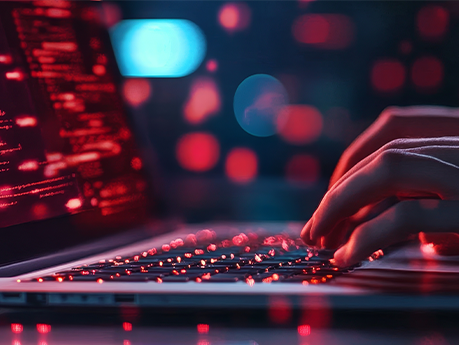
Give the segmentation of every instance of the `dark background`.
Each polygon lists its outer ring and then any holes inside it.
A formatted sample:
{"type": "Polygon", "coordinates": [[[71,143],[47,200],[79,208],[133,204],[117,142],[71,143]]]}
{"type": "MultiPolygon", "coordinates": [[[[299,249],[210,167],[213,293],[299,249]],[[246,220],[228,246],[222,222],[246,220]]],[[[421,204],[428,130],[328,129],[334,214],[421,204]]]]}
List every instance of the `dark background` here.
{"type": "Polygon", "coordinates": [[[188,221],[231,220],[307,220],[325,191],[328,180],[343,150],[389,105],[434,104],[452,106],[458,106],[459,16],[459,4],[455,2],[377,1],[246,1],[251,13],[248,28],[230,34],[219,24],[218,11],[228,2],[220,1],[146,1],[115,2],[109,5],[118,6],[121,19],[144,18],[181,18],[190,20],[201,28],[207,40],[207,50],[203,63],[194,73],[182,78],[147,78],[153,91],[147,101],[131,109],[133,114],[144,123],[156,153],[161,171],[160,185],[170,214],[188,221]],[[291,145],[276,135],[269,137],[255,137],[244,131],[237,122],[233,110],[233,97],[238,86],[246,77],[258,73],[269,74],[279,79],[288,91],[290,103],[312,105],[322,113],[324,126],[320,137],[313,142],[303,145],[291,145]],[[343,14],[352,22],[353,30],[349,44],[335,48],[297,42],[292,33],[292,25],[297,18],[309,14],[343,14]],[[180,166],[176,157],[176,143],[186,132],[210,132],[219,140],[220,152],[218,163],[208,171],[202,172],[187,171],[180,166]],[[221,107],[219,112],[199,124],[189,124],[183,118],[183,107],[194,79],[204,76],[212,78],[220,89],[221,107]],[[258,174],[251,182],[242,184],[233,182],[225,176],[225,158],[233,147],[244,147],[252,149],[258,157],[258,174]],[[310,174],[308,166],[302,167],[293,178],[286,178],[286,165],[295,154],[307,154],[316,159],[320,167],[319,178],[302,178],[301,174],[310,174]],[[375,65],[385,60],[403,67],[403,75],[392,76],[390,68],[375,78],[375,65]],[[206,61],[216,59],[219,68],[213,74],[206,69],[206,61]],[[442,66],[440,71],[430,64],[415,64],[425,58],[442,66]],[[390,87],[392,78],[403,78],[399,87],[390,87]],[[390,86],[384,92],[373,79],[379,77],[379,82],[390,86]]]}

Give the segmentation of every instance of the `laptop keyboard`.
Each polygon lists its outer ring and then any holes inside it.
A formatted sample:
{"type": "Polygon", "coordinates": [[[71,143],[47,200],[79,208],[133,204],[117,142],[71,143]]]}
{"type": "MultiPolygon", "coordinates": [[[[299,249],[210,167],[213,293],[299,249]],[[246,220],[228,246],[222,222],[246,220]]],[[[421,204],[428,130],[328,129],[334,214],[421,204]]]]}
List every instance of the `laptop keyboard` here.
{"type": "Polygon", "coordinates": [[[241,233],[230,239],[216,240],[214,231],[203,230],[194,235],[188,235],[185,240],[178,239],[159,248],[152,248],[131,256],[118,256],[114,258],[80,266],[48,276],[38,277],[31,280],[38,282],[48,281],[65,282],[87,281],[100,283],[109,282],[147,282],[166,283],[189,282],[205,283],[209,282],[218,283],[245,282],[250,285],[257,283],[295,283],[304,285],[325,283],[337,276],[350,271],[355,267],[339,268],[330,263],[331,251],[319,250],[306,246],[301,239],[282,234],[271,236],[261,236],[254,233],[241,233]]]}

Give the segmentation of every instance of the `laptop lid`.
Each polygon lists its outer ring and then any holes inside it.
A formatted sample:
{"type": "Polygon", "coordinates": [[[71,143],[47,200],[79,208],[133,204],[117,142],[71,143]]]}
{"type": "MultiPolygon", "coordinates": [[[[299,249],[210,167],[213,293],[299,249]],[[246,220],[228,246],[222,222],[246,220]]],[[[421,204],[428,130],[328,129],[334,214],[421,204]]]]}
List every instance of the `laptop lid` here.
{"type": "Polygon", "coordinates": [[[144,224],[154,211],[152,192],[145,170],[145,161],[136,142],[136,133],[126,112],[117,89],[119,77],[108,34],[98,20],[97,11],[90,3],[57,1],[38,1],[34,2],[0,2],[0,261],[0,265],[59,250],[118,232],[129,230],[135,225],[144,224]]]}

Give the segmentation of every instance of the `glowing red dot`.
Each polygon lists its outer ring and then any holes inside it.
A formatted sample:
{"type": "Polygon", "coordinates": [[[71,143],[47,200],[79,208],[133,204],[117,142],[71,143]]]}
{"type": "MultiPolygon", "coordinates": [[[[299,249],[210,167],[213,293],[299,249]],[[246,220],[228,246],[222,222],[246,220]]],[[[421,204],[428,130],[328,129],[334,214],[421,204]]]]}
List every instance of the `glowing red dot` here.
{"type": "Polygon", "coordinates": [[[128,322],[124,322],[122,326],[123,326],[124,331],[132,331],[132,324],[128,322]]]}
{"type": "Polygon", "coordinates": [[[228,3],[223,5],[220,9],[218,15],[218,19],[221,26],[229,32],[240,31],[246,29],[250,23],[250,19],[251,15],[250,9],[245,3],[239,2],[237,3],[228,3]]]}
{"type": "Polygon", "coordinates": [[[125,99],[129,104],[135,107],[140,105],[145,102],[149,98],[152,91],[148,80],[144,79],[127,79],[124,84],[122,91],[125,99]]]}
{"type": "Polygon", "coordinates": [[[237,183],[247,183],[251,181],[256,177],[258,169],[258,161],[256,153],[252,150],[247,148],[234,148],[228,155],[226,159],[225,166],[225,171],[228,178],[237,183]]]}
{"type": "Polygon", "coordinates": [[[200,172],[206,171],[212,169],[218,162],[220,152],[219,144],[216,138],[211,134],[203,132],[197,132],[193,133],[189,133],[181,137],[178,142],[176,149],[176,156],[179,163],[183,168],[191,171],[200,172]]]}
{"type": "Polygon", "coordinates": [[[278,115],[277,126],[278,134],[288,143],[297,145],[301,145],[313,142],[320,136],[323,126],[323,121],[322,116],[318,110],[314,107],[306,105],[289,105],[282,108],[278,115]]]}
{"type": "Polygon", "coordinates": [[[413,64],[411,70],[411,77],[414,85],[421,89],[424,89],[424,91],[431,91],[439,87],[442,82],[444,74],[443,63],[438,59],[434,57],[430,56],[426,56],[417,59],[413,64]]]}
{"type": "Polygon", "coordinates": [[[37,324],[36,327],[38,332],[42,334],[45,334],[50,332],[51,330],[51,325],[43,324],[37,324]]]}
{"type": "Polygon", "coordinates": [[[101,65],[94,65],[92,69],[94,74],[100,76],[104,75],[106,73],[106,69],[105,66],[101,65]]]}
{"type": "Polygon", "coordinates": [[[311,329],[310,325],[301,325],[299,326],[298,327],[298,334],[301,336],[306,336],[310,335],[311,331],[311,329]]]}
{"type": "Polygon", "coordinates": [[[218,64],[216,60],[215,59],[211,59],[207,61],[206,65],[206,69],[210,72],[215,72],[218,68],[218,64]]]}
{"type": "Polygon", "coordinates": [[[318,181],[320,174],[320,164],[318,160],[314,157],[310,155],[304,154],[297,154],[292,157],[288,162],[286,166],[286,177],[288,181],[296,183],[303,183],[312,184],[318,181]]]}
{"type": "Polygon", "coordinates": [[[216,114],[220,109],[221,102],[218,88],[214,80],[210,78],[199,78],[194,81],[190,91],[190,95],[184,107],[184,116],[187,121],[192,124],[197,124],[201,123],[211,116],[216,114]]]}
{"type": "Polygon", "coordinates": [[[111,27],[117,23],[121,20],[122,16],[121,10],[118,5],[111,3],[103,3],[99,9],[100,13],[100,17],[102,21],[107,27],[111,27]]]}
{"type": "Polygon", "coordinates": [[[11,324],[11,329],[13,333],[17,334],[22,333],[23,329],[23,325],[22,324],[14,323],[15,324],[11,324]]]}
{"type": "Polygon", "coordinates": [[[436,5],[429,5],[420,9],[417,15],[416,22],[417,26],[420,36],[427,40],[436,40],[441,38],[445,35],[449,25],[449,15],[448,11],[444,8],[440,6],[436,5]]]}
{"type": "Polygon", "coordinates": [[[78,198],[73,198],[75,199],[71,199],[66,203],[66,207],[71,210],[79,208],[82,206],[82,203],[80,199],[78,198]]]}
{"type": "Polygon", "coordinates": [[[296,19],[293,25],[293,34],[296,40],[302,43],[309,44],[315,44],[322,43],[326,42],[329,34],[329,23],[325,17],[321,15],[315,14],[308,15],[304,15],[296,19]]]}
{"type": "Polygon", "coordinates": [[[198,323],[197,328],[198,333],[203,334],[207,334],[209,331],[209,325],[207,324],[199,324],[198,323]]]}
{"type": "Polygon", "coordinates": [[[292,33],[295,39],[300,43],[312,45],[325,49],[342,49],[348,47],[353,40],[355,31],[354,24],[349,17],[341,14],[307,14],[299,17],[295,20],[292,26],[292,33]]]}
{"type": "Polygon", "coordinates": [[[386,92],[392,92],[400,89],[404,84],[406,75],[405,68],[399,61],[391,59],[385,59],[383,60],[379,60],[374,63],[371,73],[371,82],[373,86],[377,91],[386,92]]]}
{"type": "Polygon", "coordinates": [[[140,170],[142,167],[142,162],[140,158],[138,157],[134,157],[131,161],[131,167],[135,170],[140,170]]]}

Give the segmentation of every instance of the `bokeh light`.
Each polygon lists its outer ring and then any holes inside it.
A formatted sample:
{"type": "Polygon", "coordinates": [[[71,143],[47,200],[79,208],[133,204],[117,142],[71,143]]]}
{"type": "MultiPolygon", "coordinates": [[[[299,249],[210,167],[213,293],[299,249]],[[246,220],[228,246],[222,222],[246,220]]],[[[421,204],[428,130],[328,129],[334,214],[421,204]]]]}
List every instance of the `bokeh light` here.
{"type": "Polygon", "coordinates": [[[276,133],[277,118],[280,111],[288,102],[288,98],[287,93],[282,83],[272,76],[264,74],[256,74],[245,79],[238,87],[235,93],[233,106],[236,118],[240,126],[247,132],[255,136],[263,137],[272,135],[276,133]]]}
{"type": "Polygon", "coordinates": [[[218,62],[214,59],[209,59],[206,64],[206,68],[209,72],[213,72],[217,71],[218,67],[218,62]]]}
{"type": "Polygon", "coordinates": [[[289,105],[284,107],[283,107],[279,113],[277,120],[277,130],[279,135],[288,143],[296,145],[301,145],[311,143],[318,139],[322,131],[323,125],[323,119],[321,113],[314,107],[307,105],[289,105]]]}
{"type": "Polygon", "coordinates": [[[212,169],[217,164],[220,153],[220,147],[217,139],[212,134],[204,132],[195,132],[183,135],[179,140],[176,147],[176,157],[181,167],[187,170],[198,172],[203,172],[212,169]]]}
{"type": "Polygon", "coordinates": [[[215,115],[219,111],[221,106],[220,93],[214,79],[202,77],[196,79],[191,86],[189,97],[184,106],[184,116],[187,121],[192,124],[199,124],[206,120],[210,116],[215,115]]]}
{"type": "Polygon", "coordinates": [[[297,154],[291,157],[287,163],[285,172],[287,181],[294,183],[301,183],[310,185],[317,182],[320,176],[320,164],[318,160],[313,156],[306,154],[297,154]]]}
{"type": "Polygon", "coordinates": [[[347,47],[353,42],[355,33],[355,25],[349,17],[341,14],[306,14],[297,18],[292,25],[292,32],[294,37],[298,42],[314,46],[325,49],[343,49],[347,47]]]}
{"type": "Polygon", "coordinates": [[[418,89],[419,91],[430,92],[434,92],[441,84],[443,80],[444,75],[444,71],[443,64],[438,58],[431,56],[426,56],[417,59],[413,64],[411,70],[411,77],[414,84],[418,89]]]}
{"type": "Polygon", "coordinates": [[[124,83],[122,89],[122,93],[126,102],[132,106],[136,107],[142,104],[149,99],[152,92],[152,89],[148,80],[138,78],[140,79],[127,79],[124,83]]]}
{"type": "Polygon", "coordinates": [[[166,77],[170,78],[186,76],[195,71],[202,62],[206,51],[206,41],[201,29],[191,21],[182,19],[132,19],[121,21],[109,30],[116,59],[122,75],[134,77],[166,77]]]}
{"type": "Polygon", "coordinates": [[[374,89],[381,92],[393,92],[399,90],[404,85],[406,77],[406,73],[405,68],[402,63],[397,60],[393,59],[382,59],[374,62],[371,72],[371,83],[374,89]]]}
{"type": "Polygon", "coordinates": [[[242,2],[235,3],[227,3],[223,5],[220,9],[218,13],[218,20],[220,24],[227,32],[232,33],[237,31],[241,31],[245,29],[249,26],[251,18],[251,13],[250,9],[248,5],[242,2]]]}
{"type": "Polygon", "coordinates": [[[230,151],[226,159],[225,166],[225,171],[228,178],[233,182],[243,184],[251,182],[256,176],[258,171],[258,159],[256,154],[253,150],[246,148],[235,148],[230,151]]]}
{"type": "Polygon", "coordinates": [[[444,8],[440,6],[436,5],[429,5],[420,9],[417,15],[416,21],[417,29],[421,37],[427,40],[438,40],[444,37],[448,29],[449,23],[449,15],[448,11],[444,8]]]}
{"type": "Polygon", "coordinates": [[[100,5],[99,10],[99,16],[102,21],[106,26],[107,27],[111,27],[118,23],[122,18],[122,12],[120,8],[117,4],[105,2],[100,5]]]}

